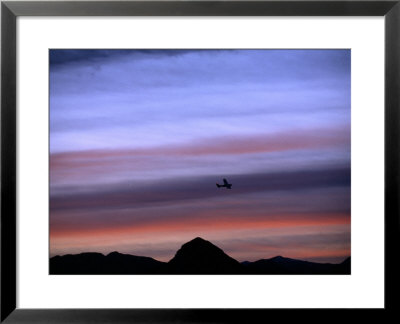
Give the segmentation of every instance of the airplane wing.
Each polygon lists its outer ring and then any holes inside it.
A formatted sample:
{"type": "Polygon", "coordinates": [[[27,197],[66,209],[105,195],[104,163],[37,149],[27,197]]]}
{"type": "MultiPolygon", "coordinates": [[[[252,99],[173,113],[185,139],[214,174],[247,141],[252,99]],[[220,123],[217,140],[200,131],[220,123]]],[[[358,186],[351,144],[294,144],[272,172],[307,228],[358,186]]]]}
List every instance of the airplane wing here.
{"type": "Polygon", "coordinates": [[[228,183],[226,179],[224,177],[223,181],[226,186],[228,183]]]}

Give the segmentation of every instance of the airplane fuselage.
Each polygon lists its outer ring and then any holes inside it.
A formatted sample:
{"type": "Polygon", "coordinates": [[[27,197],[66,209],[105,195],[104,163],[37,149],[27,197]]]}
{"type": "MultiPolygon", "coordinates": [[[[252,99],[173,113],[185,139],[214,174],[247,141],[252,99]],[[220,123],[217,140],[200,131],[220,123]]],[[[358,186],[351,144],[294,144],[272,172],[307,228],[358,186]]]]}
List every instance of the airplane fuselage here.
{"type": "Polygon", "coordinates": [[[232,185],[233,184],[228,183],[224,178],[224,183],[225,184],[221,185],[217,183],[216,184],[217,187],[220,188],[224,188],[231,189],[232,185]]]}

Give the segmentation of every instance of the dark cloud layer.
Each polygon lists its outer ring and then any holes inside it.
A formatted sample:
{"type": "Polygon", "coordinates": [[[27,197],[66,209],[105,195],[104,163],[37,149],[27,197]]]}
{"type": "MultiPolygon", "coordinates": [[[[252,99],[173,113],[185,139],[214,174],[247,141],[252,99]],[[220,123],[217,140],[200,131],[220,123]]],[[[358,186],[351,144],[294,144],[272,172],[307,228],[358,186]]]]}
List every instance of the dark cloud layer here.
{"type": "MultiPolygon", "coordinates": [[[[149,184],[123,184],[102,190],[94,188],[92,192],[51,197],[50,204],[51,210],[55,210],[103,208],[124,208],[175,202],[197,199],[204,199],[215,197],[216,191],[215,181],[222,180],[207,176],[188,178],[163,180],[149,184]]],[[[286,172],[270,174],[266,173],[231,175],[220,175],[228,178],[233,184],[233,189],[223,194],[235,195],[262,192],[284,191],[301,190],[342,186],[350,186],[350,169],[345,168],[323,170],[286,172]]]]}
{"type": "Polygon", "coordinates": [[[188,52],[195,52],[192,50],[176,50],[156,49],[152,50],[146,49],[50,49],[49,54],[50,62],[50,66],[53,67],[59,66],[65,64],[76,62],[80,62],[81,63],[91,61],[100,61],[109,58],[118,58],[118,56],[129,55],[138,57],[147,55],[158,56],[175,56],[184,54],[188,52]]]}

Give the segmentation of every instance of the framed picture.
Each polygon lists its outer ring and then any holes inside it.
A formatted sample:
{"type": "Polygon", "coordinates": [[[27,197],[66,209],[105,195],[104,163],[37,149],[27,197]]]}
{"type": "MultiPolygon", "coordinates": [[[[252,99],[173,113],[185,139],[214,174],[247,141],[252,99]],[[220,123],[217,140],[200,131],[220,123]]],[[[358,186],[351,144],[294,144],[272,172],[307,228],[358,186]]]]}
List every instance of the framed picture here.
{"type": "Polygon", "coordinates": [[[50,49],[50,210],[50,274],[161,275],[252,275],[351,274],[350,195],[350,99],[351,49],[106,49],[50,49]]]}
{"type": "Polygon", "coordinates": [[[9,323],[30,322],[78,323],[95,322],[241,322],[290,310],[299,317],[323,312],[342,317],[344,309],[378,318],[396,310],[394,292],[399,288],[394,257],[399,243],[398,170],[400,7],[399,1],[259,1],[253,2],[231,1],[22,2],[2,1],[2,135],[1,320],[9,323]]]}

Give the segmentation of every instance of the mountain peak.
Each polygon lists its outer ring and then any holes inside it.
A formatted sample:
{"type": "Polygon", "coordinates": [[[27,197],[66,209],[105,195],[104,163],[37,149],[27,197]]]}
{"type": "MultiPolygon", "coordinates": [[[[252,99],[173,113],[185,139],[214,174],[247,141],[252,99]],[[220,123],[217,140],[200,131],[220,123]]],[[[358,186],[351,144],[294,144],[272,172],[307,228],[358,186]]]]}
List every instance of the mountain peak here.
{"type": "Polygon", "coordinates": [[[191,247],[191,248],[196,247],[213,247],[217,249],[219,249],[219,248],[210,242],[200,237],[196,237],[196,238],[190,241],[189,241],[182,245],[181,249],[191,247]]]}
{"type": "Polygon", "coordinates": [[[117,256],[122,254],[116,251],[114,251],[110,253],[106,256],[117,256]]]}
{"type": "Polygon", "coordinates": [[[169,261],[169,265],[173,268],[174,272],[178,273],[183,272],[195,274],[196,273],[222,273],[237,272],[239,271],[240,263],[224,253],[224,251],[210,242],[199,237],[196,238],[182,245],[182,246],[177,252],[175,256],[169,261]]]}
{"type": "Polygon", "coordinates": [[[191,242],[209,242],[204,239],[200,237],[197,237],[195,238],[188,242],[188,243],[191,242]]]}
{"type": "Polygon", "coordinates": [[[344,264],[352,262],[351,261],[351,257],[347,257],[341,264],[344,264]]]}

